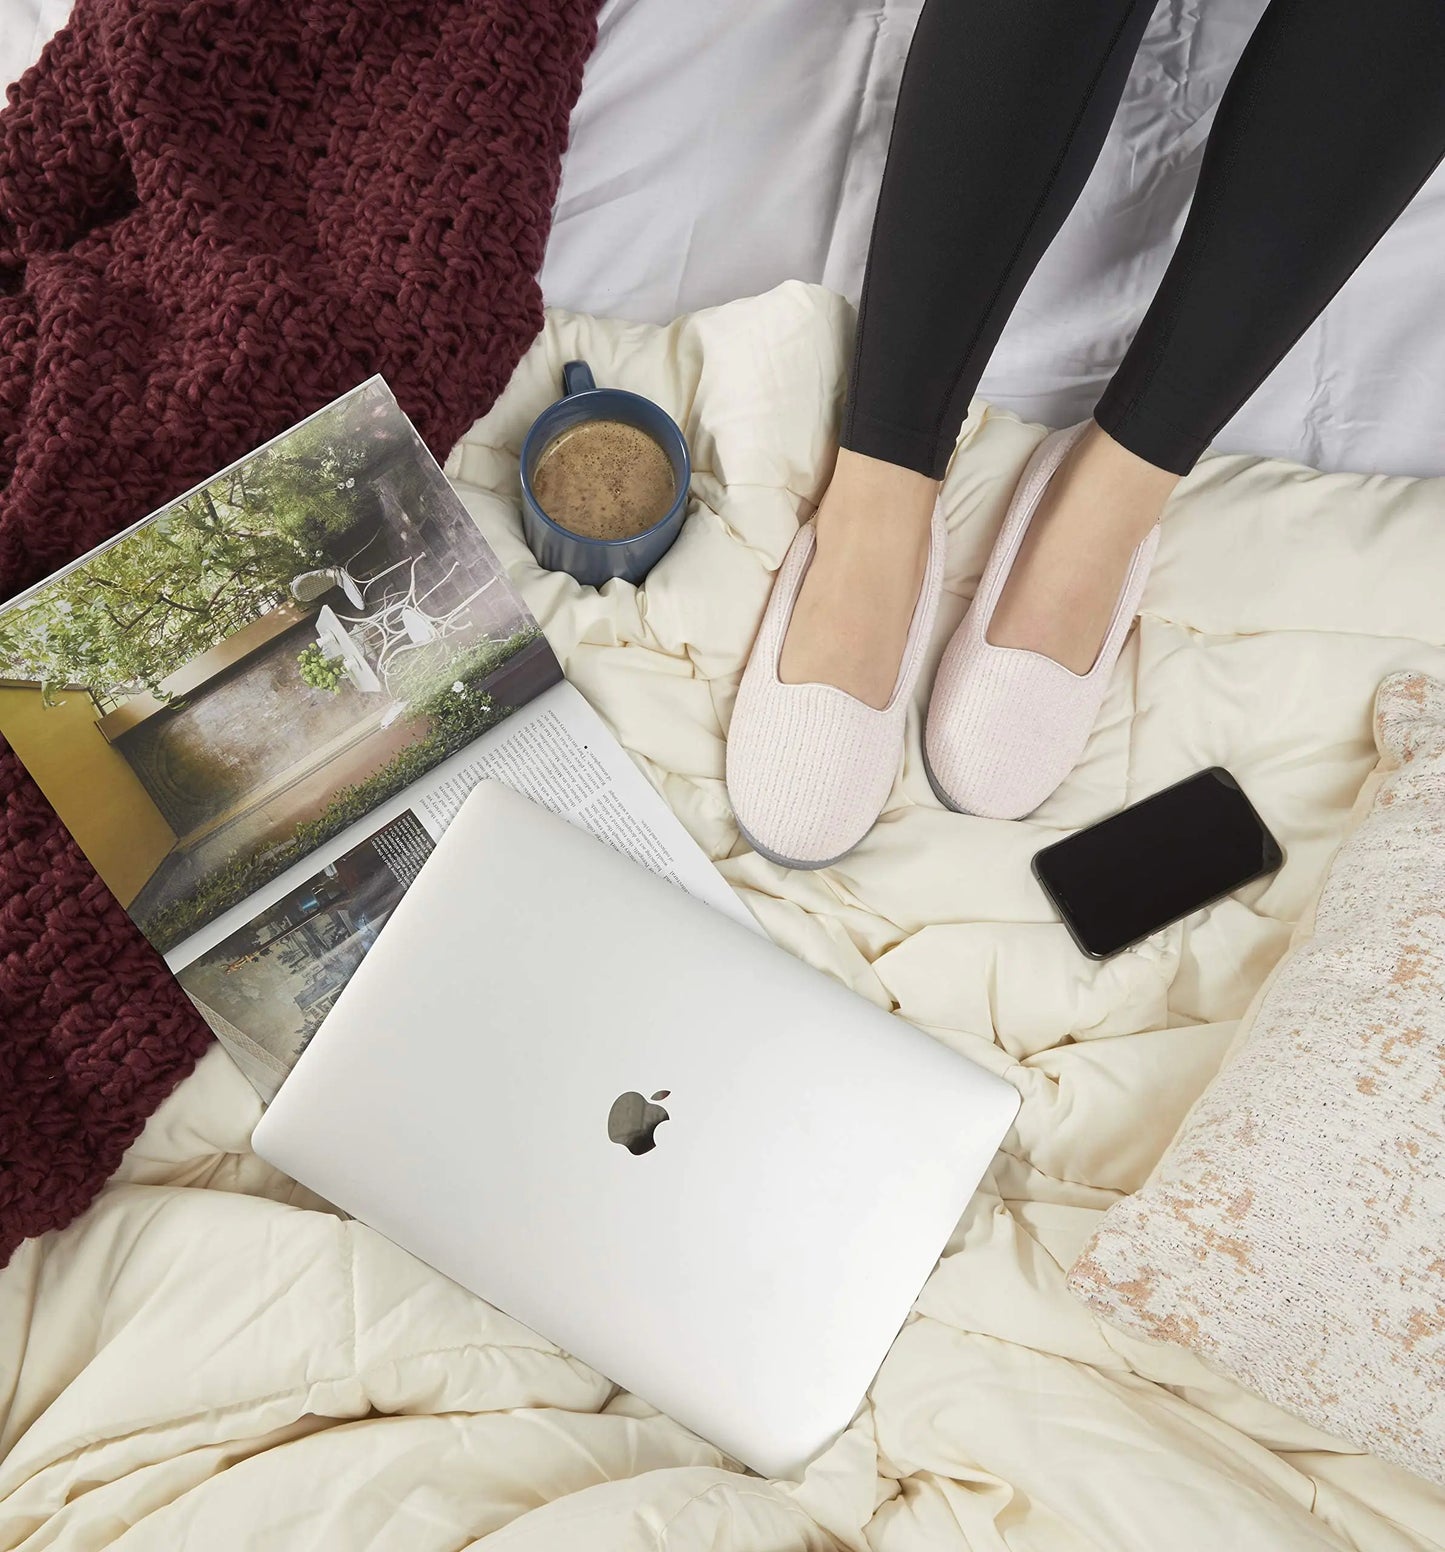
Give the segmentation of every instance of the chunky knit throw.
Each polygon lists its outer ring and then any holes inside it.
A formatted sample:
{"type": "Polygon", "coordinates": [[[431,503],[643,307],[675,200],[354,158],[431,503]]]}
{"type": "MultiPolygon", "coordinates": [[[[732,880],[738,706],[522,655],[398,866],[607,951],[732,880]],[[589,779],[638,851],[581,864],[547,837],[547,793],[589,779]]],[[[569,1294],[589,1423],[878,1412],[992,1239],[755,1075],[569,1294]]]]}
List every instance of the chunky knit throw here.
{"type": "MultiPolygon", "coordinates": [[[[595,33],[597,0],[78,0],[72,21],[12,92],[0,120],[0,596],[10,596],[379,370],[438,456],[491,404],[541,325],[540,269],[570,110],[595,33]]],[[[163,965],[87,866],[13,756],[0,749],[0,1265],[22,1238],[60,1226],[84,1208],[160,1101],[186,1073],[210,1037],[163,965]]]]}

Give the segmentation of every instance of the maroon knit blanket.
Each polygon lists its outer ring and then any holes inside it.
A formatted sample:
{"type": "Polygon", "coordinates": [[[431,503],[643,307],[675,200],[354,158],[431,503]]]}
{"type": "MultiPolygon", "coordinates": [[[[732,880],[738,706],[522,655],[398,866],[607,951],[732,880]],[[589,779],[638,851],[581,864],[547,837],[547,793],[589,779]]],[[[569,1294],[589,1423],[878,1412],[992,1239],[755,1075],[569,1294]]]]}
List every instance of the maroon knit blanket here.
{"type": "MultiPolygon", "coordinates": [[[[72,21],[11,93],[0,121],[0,596],[10,596],[379,370],[439,457],[494,400],[543,322],[537,283],[570,113],[594,37],[598,0],[78,0],[72,21]]],[[[61,1226],[84,1209],[159,1102],[189,1070],[210,1036],[160,961],[94,875],[8,749],[0,751],[0,1266],[23,1238],[61,1226]]]]}

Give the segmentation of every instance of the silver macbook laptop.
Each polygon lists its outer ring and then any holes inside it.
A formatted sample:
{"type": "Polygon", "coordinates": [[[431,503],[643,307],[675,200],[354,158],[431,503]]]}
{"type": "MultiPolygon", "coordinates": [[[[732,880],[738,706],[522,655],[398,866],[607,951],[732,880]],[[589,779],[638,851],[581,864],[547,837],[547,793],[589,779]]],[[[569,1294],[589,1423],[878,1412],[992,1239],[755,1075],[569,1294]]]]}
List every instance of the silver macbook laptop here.
{"type": "Polygon", "coordinates": [[[1018,1108],[1015,1089],[509,789],[487,782],[470,797],[254,1132],[258,1154],[764,1475],[792,1477],[848,1423],[1018,1108]]]}

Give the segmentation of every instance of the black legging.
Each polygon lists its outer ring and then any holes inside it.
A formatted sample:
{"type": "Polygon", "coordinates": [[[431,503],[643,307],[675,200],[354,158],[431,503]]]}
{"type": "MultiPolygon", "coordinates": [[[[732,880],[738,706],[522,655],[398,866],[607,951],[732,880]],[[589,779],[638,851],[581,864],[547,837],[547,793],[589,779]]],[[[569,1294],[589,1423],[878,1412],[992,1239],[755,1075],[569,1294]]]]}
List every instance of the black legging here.
{"type": "MultiPolygon", "coordinates": [[[[1159,290],[1094,416],[1119,443],[1156,466],[1182,475],[1307,328],[1445,155],[1445,0],[1271,0],[1220,101],[1187,223],[1159,290]]],[[[1155,0],[926,0],[905,70],[867,266],[843,446],[941,478],[983,369],[1022,288],[1076,199],[1104,141],[1155,0]]]]}

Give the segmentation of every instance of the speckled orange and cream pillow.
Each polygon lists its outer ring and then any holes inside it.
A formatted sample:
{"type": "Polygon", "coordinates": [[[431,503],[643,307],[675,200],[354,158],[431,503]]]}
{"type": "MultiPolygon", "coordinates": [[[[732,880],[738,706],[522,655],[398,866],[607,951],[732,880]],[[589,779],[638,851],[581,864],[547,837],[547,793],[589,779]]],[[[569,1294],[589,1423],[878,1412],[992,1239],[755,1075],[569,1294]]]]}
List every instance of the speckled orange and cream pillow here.
{"type": "Polygon", "coordinates": [[[1445,1483],[1445,684],[1415,673],[1386,679],[1377,696],[1375,726],[1382,759],[1356,806],[1356,826],[1333,861],[1313,911],[1247,1015],[1232,1057],[1196,1105],[1144,1189],[1110,1209],[1070,1275],[1070,1285],[1094,1310],[1132,1335],[1184,1346],[1274,1403],[1337,1436],[1445,1483]]]}

